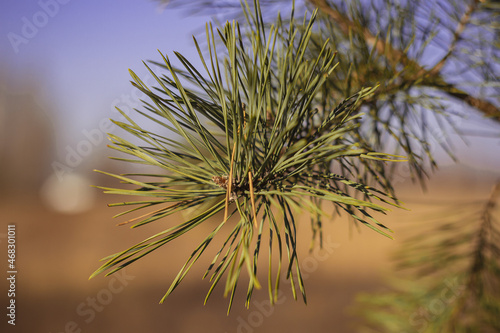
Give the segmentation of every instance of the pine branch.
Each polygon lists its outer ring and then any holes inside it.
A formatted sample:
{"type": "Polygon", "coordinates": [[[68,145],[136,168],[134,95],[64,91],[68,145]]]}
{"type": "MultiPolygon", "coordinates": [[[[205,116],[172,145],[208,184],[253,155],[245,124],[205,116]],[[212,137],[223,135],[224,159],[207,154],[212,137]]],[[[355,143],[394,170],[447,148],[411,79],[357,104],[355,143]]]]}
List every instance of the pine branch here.
{"type": "Polygon", "coordinates": [[[432,224],[431,228],[423,228],[413,235],[403,246],[396,257],[396,267],[405,270],[408,278],[400,282],[396,280],[391,283],[392,291],[375,294],[360,295],[357,311],[365,320],[363,326],[367,331],[388,332],[414,331],[423,332],[497,332],[500,328],[500,262],[500,222],[498,218],[500,194],[500,181],[494,187],[486,202],[453,203],[450,207],[430,216],[420,218],[432,224]],[[433,308],[435,304],[439,304],[439,313],[433,308]]]}
{"type": "Polygon", "coordinates": [[[104,259],[105,263],[94,272],[91,277],[102,273],[113,274],[213,219],[217,221],[214,228],[192,252],[164,295],[162,302],[177,288],[208,247],[219,241],[220,248],[204,274],[211,283],[205,302],[225,275],[224,295],[229,297],[228,312],[232,305],[242,271],[246,269],[249,278],[246,301],[248,307],[254,290],[261,287],[257,273],[261,250],[260,241],[264,235],[269,238],[269,268],[273,263],[273,251],[279,251],[279,270],[275,279],[268,278],[270,302],[276,301],[281,275],[281,263],[285,262],[285,278],[291,280],[291,290],[296,299],[299,292],[306,302],[305,288],[299,267],[298,240],[295,211],[305,211],[316,217],[312,232],[321,234],[321,218],[330,215],[319,202],[329,203],[336,209],[344,210],[363,225],[389,238],[392,231],[371,215],[375,212],[385,213],[389,206],[401,208],[394,196],[342,175],[332,174],[332,164],[354,161],[369,166],[374,162],[401,161],[401,157],[376,152],[351,139],[361,116],[357,111],[361,102],[373,94],[375,88],[363,88],[322,113],[320,118],[314,118],[318,111],[312,107],[328,77],[336,70],[335,54],[325,42],[314,58],[305,56],[310,44],[317,11],[300,23],[291,18],[288,24],[283,24],[280,14],[271,28],[264,25],[259,4],[256,0],[252,11],[245,1],[243,9],[247,18],[247,28],[243,29],[234,21],[215,31],[210,23],[206,25],[207,52],[203,52],[198,41],[193,39],[205,74],[179,53],[174,53],[182,68],[174,68],[170,58],[160,53],[162,62],[155,62],[157,70],[145,64],[157,84],[153,87],[145,84],[134,72],[130,71],[134,86],[147,96],[137,114],[150,120],[181,139],[175,140],[166,134],[149,130],[122,112],[125,122],[114,122],[139,143],[111,134],[112,148],[128,157],[116,159],[152,166],[162,171],[132,175],[105,173],[121,181],[127,188],[102,188],[106,193],[146,197],[144,200],[119,203],[112,206],[135,206],[117,217],[155,206],[153,210],[122,223],[134,222],[132,229],[169,217],[178,212],[192,212],[186,220],[104,259]],[[226,238],[218,239],[226,230],[226,238]]]}
{"type": "MultiPolygon", "coordinates": [[[[330,5],[327,0],[307,0],[334,21],[346,36],[349,35],[350,30],[358,31],[364,38],[366,42],[376,49],[379,54],[384,55],[393,68],[397,68],[397,64],[401,63],[405,66],[409,66],[415,69],[417,73],[413,79],[416,81],[422,80],[422,85],[430,84],[432,86],[434,82],[445,82],[443,78],[439,75],[440,70],[453,51],[455,43],[460,37],[472,13],[476,8],[477,0],[473,0],[473,4],[469,6],[468,10],[464,15],[455,32],[455,41],[451,45],[446,56],[430,70],[423,67],[417,62],[407,57],[406,53],[398,49],[379,36],[374,36],[368,28],[355,23],[343,14],[330,5]]],[[[492,103],[473,96],[468,93],[457,88],[452,84],[440,85],[441,89],[450,96],[459,100],[483,113],[487,117],[500,122],[500,109],[492,103]]]]}
{"type": "Polygon", "coordinates": [[[491,266],[491,260],[496,261],[497,266],[500,262],[500,253],[494,253],[497,246],[498,236],[497,234],[499,230],[495,225],[494,211],[500,198],[500,181],[492,189],[490,196],[483,209],[480,219],[481,223],[476,236],[476,245],[473,251],[473,259],[469,269],[466,275],[465,290],[454,309],[449,321],[450,332],[454,332],[458,330],[463,319],[468,317],[468,313],[470,306],[480,306],[481,300],[485,297],[489,298],[495,295],[489,294],[492,292],[491,288],[498,288],[500,285],[499,281],[495,281],[494,279],[500,280],[499,276],[491,278],[483,277],[483,275],[488,276],[491,266]],[[492,260],[489,255],[493,256],[492,260]]]}

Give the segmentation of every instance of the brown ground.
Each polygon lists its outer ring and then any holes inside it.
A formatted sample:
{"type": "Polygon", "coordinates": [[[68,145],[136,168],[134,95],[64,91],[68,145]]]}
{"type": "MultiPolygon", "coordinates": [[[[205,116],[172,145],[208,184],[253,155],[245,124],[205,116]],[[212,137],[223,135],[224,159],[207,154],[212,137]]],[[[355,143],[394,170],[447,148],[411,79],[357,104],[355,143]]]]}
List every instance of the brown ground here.
{"type": "MultiPolygon", "coordinates": [[[[266,288],[255,292],[250,310],[243,308],[245,287],[242,283],[230,314],[226,315],[227,299],[223,298],[221,289],[216,290],[207,305],[202,305],[209,283],[199,279],[212,257],[204,256],[176,291],[161,305],[157,304],[193,246],[187,237],[178,240],[128,268],[122,276],[131,278],[121,282],[115,278],[100,276],[88,282],[88,277],[97,266],[99,258],[122,249],[151,234],[156,227],[132,230],[126,227],[117,228],[111,216],[118,211],[105,206],[113,198],[101,197],[91,212],[77,215],[63,215],[49,211],[35,196],[27,193],[23,196],[5,197],[0,201],[1,222],[0,227],[2,262],[6,261],[5,249],[7,224],[17,224],[17,318],[15,330],[10,327],[6,332],[204,332],[355,332],[353,325],[357,319],[349,315],[348,309],[357,293],[383,288],[383,276],[389,274],[391,267],[388,254],[397,248],[400,240],[391,241],[367,229],[350,233],[345,219],[326,225],[325,238],[333,245],[331,255],[326,251],[308,254],[309,223],[305,219],[299,229],[303,232],[301,259],[306,277],[308,304],[293,300],[287,284],[283,282],[281,303],[272,308],[268,306],[266,288]],[[95,311],[86,303],[97,297],[104,304],[95,311]]],[[[436,200],[453,200],[487,197],[491,186],[500,175],[457,168],[448,168],[434,176],[428,192],[424,195],[419,187],[407,181],[399,185],[402,199],[413,211],[394,211],[382,220],[396,231],[396,235],[404,234],[405,225],[418,219],[418,214],[432,208],[436,200]]],[[[1,296],[5,299],[6,284],[3,278],[1,296]]],[[[5,328],[5,314],[0,325],[5,328]]],[[[208,226],[200,232],[209,230],[208,226]]]]}

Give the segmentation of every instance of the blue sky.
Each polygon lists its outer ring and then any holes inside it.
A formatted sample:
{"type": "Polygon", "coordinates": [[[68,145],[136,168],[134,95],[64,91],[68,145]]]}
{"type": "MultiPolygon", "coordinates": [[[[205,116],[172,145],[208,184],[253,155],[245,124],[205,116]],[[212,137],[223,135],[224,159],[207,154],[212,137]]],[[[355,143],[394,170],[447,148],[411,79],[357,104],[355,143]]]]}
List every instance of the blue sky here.
{"type": "Polygon", "coordinates": [[[196,60],[197,54],[194,50],[191,35],[200,31],[208,17],[189,16],[182,12],[168,8],[160,12],[158,3],[147,0],[125,0],[120,2],[107,0],[22,0],[2,0],[0,7],[0,51],[0,67],[8,67],[11,91],[33,78],[43,86],[39,87],[42,98],[54,111],[55,125],[62,133],[60,138],[64,143],[81,140],[80,131],[96,127],[100,119],[111,117],[113,101],[132,91],[128,69],[130,68],[140,75],[147,74],[142,60],[160,59],[157,49],[171,56],[174,50],[196,60]]]}

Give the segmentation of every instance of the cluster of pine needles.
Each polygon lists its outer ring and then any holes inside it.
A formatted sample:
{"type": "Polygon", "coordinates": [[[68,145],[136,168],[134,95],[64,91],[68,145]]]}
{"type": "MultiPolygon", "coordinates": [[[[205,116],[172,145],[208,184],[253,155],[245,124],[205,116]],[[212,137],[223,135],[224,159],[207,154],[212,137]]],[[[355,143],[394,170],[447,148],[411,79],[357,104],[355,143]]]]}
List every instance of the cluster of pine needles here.
{"type": "Polygon", "coordinates": [[[235,20],[214,31],[211,23],[206,26],[206,49],[194,39],[203,68],[198,69],[181,54],[174,53],[180,66],[175,66],[167,56],[161,55],[163,61],[145,64],[157,83],[151,88],[132,72],[133,85],[146,96],[142,108],[135,113],[155,123],[162,131],[143,128],[128,115],[122,112],[126,122],[115,121],[116,125],[137,139],[135,143],[110,133],[111,147],[122,154],[115,159],[153,167],[160,172],[125,174],[109,174],[127,185],[121,188],[102,188],[108,193],[144,197],[143,200],[117,203],[111,206],[133,207],[118,216],[146,209],[147,213],[131,220],[133,229],[163,219],[175,213],[189,210],[192,214],[186,220],[146,239],[127,249],[106,258],[104,263],[91,277],[101,273],[112,274],[212,219],[219,219],[212,231],[194,249],[161,301],[173,292],[223,227],[229,236],[223,242],[204,275],[212,281],[205,302],[225,274],[224,295],[229,296],[230,310],[241,272],[245,267],[249,278],[246,301],[248,307],[254,289],[261,287],[257,274],[259,255],[263,252],[261,240],[265,233],[268,238],[268,291],[271,304],[277,299],[283,264],[295,298],[299,289],[305,302],[306,296],[297,253],[297,212],[306,211],[314,217],[313,227],[314,237],[321,241],[321,220],[333,213],[345,212],[356,221],[388,237],[392,232],[373,216],[373,212],[385,213],[389,206],[401,206],[388,189],[379,190],[359,181],[362,173],[368,173],[375,179],[383,178],[384,161],[401,161],[401,157],[374,152],[357,141],[356,130],[363,115],[358,111],[362,102],[374,94],[376,87],[363,88],[334,105],[326,105],[321,96],[321,89],[337,67],[336,54],[325,40],[316,57],[306,56],[317,16],[316,10],[300,23],[291,17],[286,25],[279,15],[272,26],[264,25],[258,2],[252,9],[244,2],[248,28],[242,29],[235,20]],[[273,258],[277,258],[278,268],[273,274],[273,258]]]}

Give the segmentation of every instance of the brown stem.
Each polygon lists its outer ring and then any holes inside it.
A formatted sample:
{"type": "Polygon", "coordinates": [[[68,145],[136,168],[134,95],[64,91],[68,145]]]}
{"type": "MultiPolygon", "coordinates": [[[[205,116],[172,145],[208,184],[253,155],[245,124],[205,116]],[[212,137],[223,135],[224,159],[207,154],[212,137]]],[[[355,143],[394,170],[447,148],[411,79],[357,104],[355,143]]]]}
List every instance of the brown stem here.
{"type": "Polygon", "coordinates": [[[461,35],[464,30],[466,26],[469,22],[472,14],[476,8],[479,0],[474,0],[469,6],[466,11],[461,18],[458,24],[453,36],[453,40],[450,45],[446,54],[433,68],[428,71],[430,75],[434,75],[438,74],[448,59],[452,54],[455,49],[457,44],[461,37],[461,35]]]}

